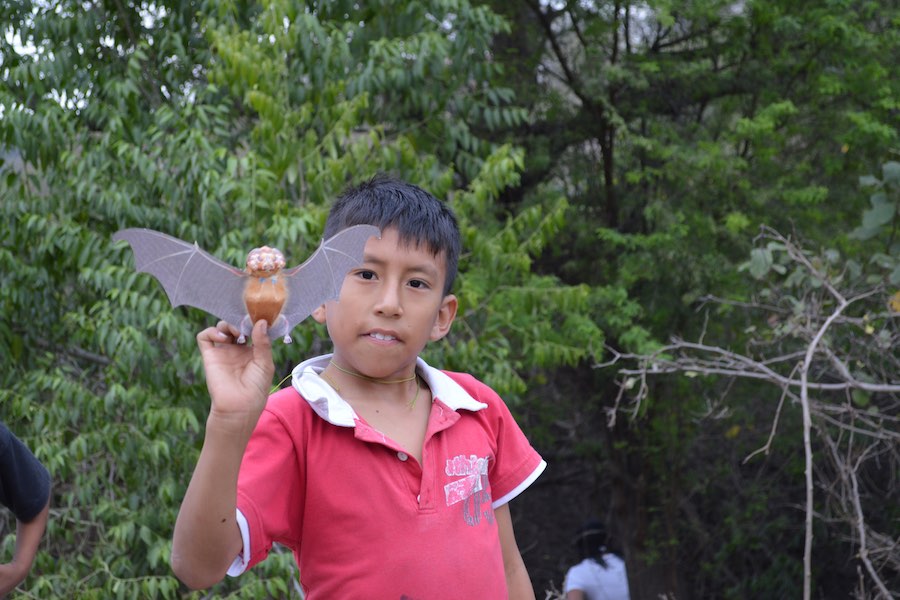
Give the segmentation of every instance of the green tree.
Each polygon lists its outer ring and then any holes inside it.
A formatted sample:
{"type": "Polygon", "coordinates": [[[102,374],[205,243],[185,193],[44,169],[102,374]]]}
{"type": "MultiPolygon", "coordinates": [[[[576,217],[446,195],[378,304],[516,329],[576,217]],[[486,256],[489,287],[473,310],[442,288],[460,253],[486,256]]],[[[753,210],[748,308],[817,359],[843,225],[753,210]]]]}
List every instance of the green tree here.
{"type": "MultiPolygon", "coordinates": [[[[523,161],[520,150],[465,133],[470,113],[504,105],[508,94],[485,85],[472,95],[469,86],[491,70],[486,44],[505,24],[487,10],[465,2],[329,4],[327,8],[301,2],[195,3],[173,1],[165,3],[7,3],[0,8],[2,69],[0,92],[0,212],[1,402],[4,421],[27,441],[52,472],[54,488],[48,536],[23,597],[140,598],[202,597],[184,591],[169,571],[170,535],[179,502],[196,457],[208,404],[193,335],[212,320],[194,309],[172,309],[154,279],[134,272],[129,252],[110,238],[124,226],[145,226],[194,241],[223,259],[240,265],[244,252],[262,241],[283,248],[290,262],[301,262],[319,242],[328,201],[350,182],[387,170],[446,198],[459,213],[466,244],[459,285],[462,312],[454,338],[432,349],[430,359],[478,374],[515,401],[529,372],[584,358],[599,330],[586,318],[589,290],[532,273],[530,266],[562,227],[566,202],[556,194],[550,213],[535,209],[499,216],[492,207],[501,191],[516,182],[523,161]]],[[[219,585],[213,593],[230,597],[285,597],[295,593],[293,558],[280,550],[253,574],[219,585]]],[[[324,349],[324,330],[308,323],[296,331],[295,345],[275,349],[281,375],[307,354],[324,349]]]]}

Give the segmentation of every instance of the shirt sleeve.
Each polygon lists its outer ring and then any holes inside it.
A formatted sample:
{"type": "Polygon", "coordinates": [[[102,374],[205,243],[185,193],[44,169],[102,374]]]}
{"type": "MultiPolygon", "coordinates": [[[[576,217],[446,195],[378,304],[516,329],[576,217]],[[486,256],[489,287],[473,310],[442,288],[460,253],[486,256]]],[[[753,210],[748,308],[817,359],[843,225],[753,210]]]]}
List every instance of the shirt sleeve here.
{"type": "Polygon", "coordinates": [[[240,532],[242,540],[242,549],[240,554],[236,557],[227,571],[227,575],[234,577],[241,575],[249,567],[250,548],[249,527],[246,519],[239,509],[236,509],[236,519],[240,532]]]}
{"type": "Polygon", "coordinates": [[[241,528],[245,546],[243,553],[238,558],[243,567],[232,564],[231,573],[242,572],[265,558],[275,541],[294,550],[298,549],[301,536],[303,505],[300,482],[303,475],[293,438],[281,415],[267,407],[263,412],[245,451],[238,479],[237,508],[246,525],[241,528]]]}
{"type": "Polygon", "coordinates": [[[494,439],[495,455],[489,466],[488,471],[492,494],[492,507],[496,508],[509,502],[532,484],[546,468],[546,463],[532,446],[515,420],[506,404],[494,390],[470,375],[454,373],[451,377],[475,399],[488,405],[486,409],[475,413],[483,422],[484,427],[489,430],[494,439]]]}
{"type": "Polygon", "coordinates": [[[532,484],[546,468],[546,463],[530,443],[503,401],[497,396],[496,403],[492,402],[489,410],[496,410],[499,414],[499,426],[497,430],[497,447],[496,460],[489,468],[493,498],[492,507],[496,508],[509,502],[532,484]]]}
{"type": "Polygon", "coordinates": [[[47,470],[24,444],[0,422],[0,502],[11,510],[18,520],[29,523],[41,512],[48,502],[50,490],[50,477],[47,470]]]}

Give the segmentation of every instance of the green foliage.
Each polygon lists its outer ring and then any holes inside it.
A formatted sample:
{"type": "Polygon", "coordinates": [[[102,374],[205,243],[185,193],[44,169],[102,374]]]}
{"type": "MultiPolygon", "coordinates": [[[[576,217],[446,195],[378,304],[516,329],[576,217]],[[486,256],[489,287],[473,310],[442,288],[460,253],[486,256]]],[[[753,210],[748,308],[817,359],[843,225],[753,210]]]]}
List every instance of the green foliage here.
{"type": "MultiPolygon", "coordinates": [[[[887,230],[889,240],[894,240],[900,224],[900,163],[893,161],[885,163],[882,167],[882,179],[870,175],[860,177],[860,185],[876,190],[870,195],[870,207],[862,214],[862,224],[851,232],[850,237],[861,240],[868,240],[887,230]]],[[[890,283],[900,286],[900,271],[895,269],[889,277],[890,283]]],[[[897,248],[892,246],[887,249],[897,254],[897,248]]]]}
{"type": "Polygon", "coordinates": [[[897,210],[900,205],[900,163],[889,161],[882,166],[882,179],[869,175],[858,178],[861,186],[875,189],[870,198],[870,207],[862,211],[861,224],[849,232],[847,252],[852,256],[844,258],[840,248],[827,248],[821,252],[806,252],[808,259],[819,275],[812,275],[799,265],[783,243],[773,241],[752,250],[750,260],[739,266],[739,270],[748,270],[755,279],[764,279],[771,271],[784,276],[793,263],[793,268],[785,283],[788,288],[798,288],[811,282],[818,287],[823,283],[822,279],[826,277],[835,284],[840,285],[860,278],[865,268],[865,284],[874,285],[883,282],[895,288],[900,285],[900,244],[895,240],[900,224],[900,215],[897,210]],[[868,256],[862,265],[857,257],[862,258],[868,256]]]}
{"type": "Polygon", "coordinates": [[[478,369],[485,381],[513,401],[527,390],[527,378],[532,372],[564,365],[573,365],[592,356],[593,349],[602,345],[602,334],[590,318],[591,295],[588,286],[563,286],[556,277],[533,275],[532,262],[554,240],[565,225],[567,204],[562,197],[523,210],[513,217],[492,224],[490,214],[496,195],[505,187],[516,183],[522,156],[505,148],[485,163],[483,174],[467,189],[454,195],[453,206],[459,215],[465,253],[460,260],[461,273],[456,292],[460,302],[459,316],[445,348],[432,350],[438,363],[456,370],[478,369]]]}
{"type": "MultiPolygon", "coordinates": [[[[868,180],[876,194],[867,206],[856,185],[857,178],[897,152],[896,106],[900,93],[896,78],[887,77],[900,54],[896,8],[862,1],[825,3],[761,0],[740,4],[714,0],[688,3],[543,3],[524,11],[497,1],[490,3],[514,25],[494,43],[495,54],[505,65],[503,78],[533,115],[529,125],[505,129],[507,137],[527,150],[522,186],[508,193],[506,206],[527,206],[555,190],[568,199],[571,219],[554,246],[534,267],[572,284],[587,283],[606,304],[596,304],[592,316],[608,344],[617,350],[645,353],[672,337],[715,340],[727,348],[755,347],[751,336],[765,326],[740,309],[761,284],[752,277],[782,277],[786,284],[804,285],[778,244],[752,243],[761,226],[797,234],[827,263],[827,273],[848,281],[861,271],[890,283],[895,263],[895,198],[882,177],[868,180]],[[880,230],[866,245],[860,245],[848,234],[864,210],[867,224],[880,230]],[[707,312],[710,298],[729,297],[730,303],[707,312]]],[[[657,379],[627,425],[605,432],[602,418],[571,436],[611,438],[610,451],[596,453],[595,460],[611,461],[614,478],[601,491],[595,510],[622,524],[621,537],[631,548],[639,575],[632,583],[634,597],[698,595],[704,597],[796,596],[800,580],[783,588],[774,582],[778,566],[758,591],[731,584],[724,556],[712,559],[711,569],[696,571],[692,551],[720,543],[723,536],[704,537],[705,531],[669,499],[701,496],[712,505],[729,490],[714,491],[714,472],[700,466],[721,461],[722,443],[672,417],[679,410],[701,415],[723,390],[710,384],[684,387],[682,378],[657,379]],[[697,443],[697,463],[679,472],[670,465],[697,443]],[[667,436],[660,423],[679,423],[681,436],[667,436]],[[644,482],[665,481],[669,486],[652,495],[644,482]],[[677,553],[670,550],[673,534],[682,541],[677,553]]],[[[618,406],[614,367],[583,381],[595,391],[583,413],[606,414],[618,406]]],[[[730,397],[729,406],[759,405],[756,393],[746,389],[730,397]]],[[[779,552],[787,535],[774,528],[766,533],[772,553],[779,552]]],[[[747,514],[732,514],[741,529],[751,530],[759,524],[747,514]]],[[[760,424],[771,419],[770,409],[759,408],[749,417],[760,424]]],[[[758,572],[741,564],[734,580],[755,578],[758,572]]],[[[772,565],[784,565],[794,559],[786,553],[774,555],[772,565]]],[[[564,388],[567,371],[547,384],[564,388]]],[[[572,449],[560,441],[561,455],[572,449]]]]}
{"type": "MultiPolygon", "coordinates": [[[[521,149],[493,141],[492,130],[524,122],[524,111],[512,107],[512,91],[491,81],[499,66],[486,59],[491,36],[508,27],[487,8],[458,0],[417,3],[332,3],[317,9],[296,2],[184,3],[174,1],[154,4],[119,3],[114,11],[65,2],[46,7],[7,2],[2,8],[0,103],[0,344],[0,400],[4,421],[27,442],[53,475],[49,530],[22,596],[89,598],[201,598],[207,594],[189,592],[174,579],[168,565],[174,520],[201,443],[208,400],[193,334],[214,321],[194,308],[172,308],[156,280],[134,271],[130,249],[111,242],[112,233],[125,226],[150,227],[197,243],[221,259],[237,264],[260,240],[283,249],[290,263],[300,263],[319,243],[329,201],[348,184],[386,170],[449,200],[458,212],[467,243],[458,286],[463,313],[451,341],[434,346],[429,359],[479,375],[515,400],[533,372],[583,360],[598,332],[588,315],[591,289],[534,273],[531,266],[566,224],[566,201],[557,195],[524,211],[497,212],[499,195],[517,180],[524,163],[521,149]]],[[[253,572],[214,587],[212,597],[279,598],[295,596],[296,569],[291,554],[280,549],[253,572]]],[[[324,328],[306,323],[295,332],[293,347],[275,346],[278,378],[311,352],[325,350],[324,328]]]]}

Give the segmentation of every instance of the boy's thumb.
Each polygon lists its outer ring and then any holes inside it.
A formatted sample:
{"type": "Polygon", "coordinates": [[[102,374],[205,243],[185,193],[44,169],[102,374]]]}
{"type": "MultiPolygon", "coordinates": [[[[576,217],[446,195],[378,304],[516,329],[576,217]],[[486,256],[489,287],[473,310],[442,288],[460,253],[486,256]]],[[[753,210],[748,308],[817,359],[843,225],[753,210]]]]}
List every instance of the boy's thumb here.
{"type": "Polygon", "coordinates": [[[271,354],[271,341],[268,335],[268,322],[264,319],[259,319],[254,325],[251,335],[254,348],[254,354],[259,356],[257,350],[271,354]]]}

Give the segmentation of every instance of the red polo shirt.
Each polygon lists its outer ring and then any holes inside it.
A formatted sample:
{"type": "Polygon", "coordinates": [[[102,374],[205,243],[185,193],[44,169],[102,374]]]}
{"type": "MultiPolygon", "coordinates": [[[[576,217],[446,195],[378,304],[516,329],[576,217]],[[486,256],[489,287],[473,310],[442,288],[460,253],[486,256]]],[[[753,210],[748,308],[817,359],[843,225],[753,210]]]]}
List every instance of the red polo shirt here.
{"type": "Polygon", "coordinates": [[[245,453],[238,482],[238,516],[245,547],[228,574],[235,575],[265,558],[275,541],[292,549],[299,566],[300,580],[308,600],[355,599],[434,600],[444,598],[507,598],[507,592],[500,544],[493,509],[510,501],[537,478],[546,465],[529,443],[496,392],[469,375],[439,371],[419,360],[417,371],[427,381],[434,399],[427,427],[421,465],[388,437],[371,427],[316,374],[328,364],[328,355],[304,362],[293,371],[293,386],[271,395],[245,453]]]}

